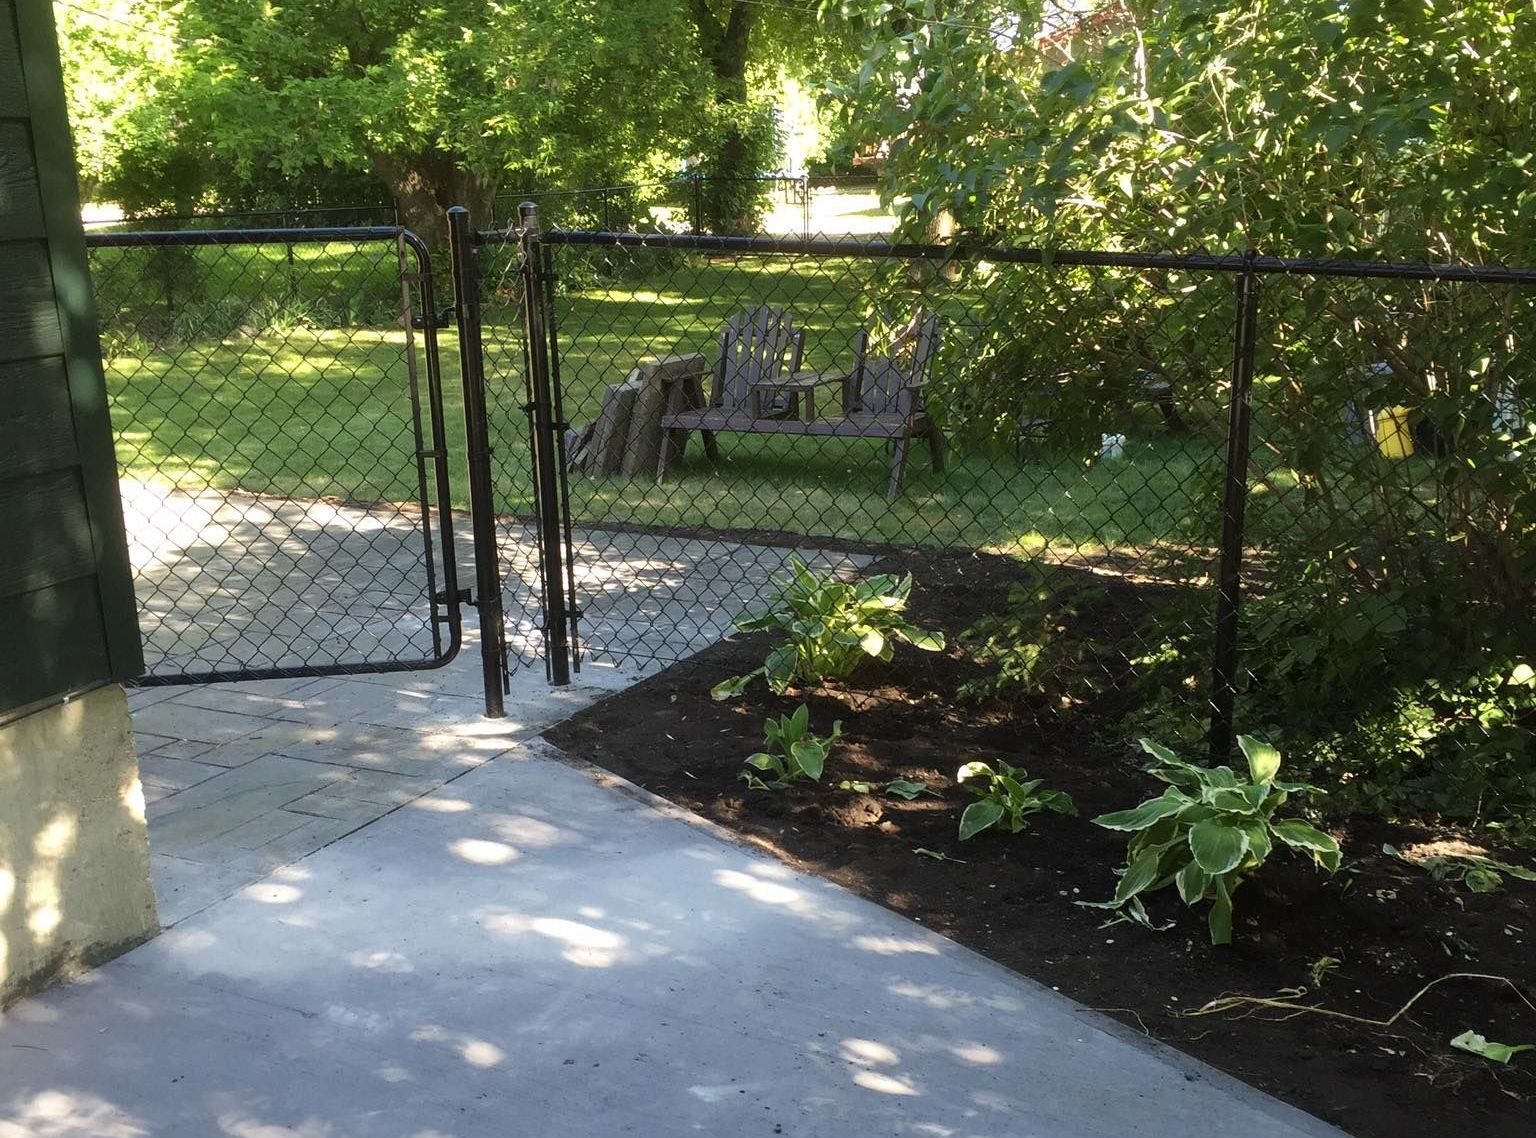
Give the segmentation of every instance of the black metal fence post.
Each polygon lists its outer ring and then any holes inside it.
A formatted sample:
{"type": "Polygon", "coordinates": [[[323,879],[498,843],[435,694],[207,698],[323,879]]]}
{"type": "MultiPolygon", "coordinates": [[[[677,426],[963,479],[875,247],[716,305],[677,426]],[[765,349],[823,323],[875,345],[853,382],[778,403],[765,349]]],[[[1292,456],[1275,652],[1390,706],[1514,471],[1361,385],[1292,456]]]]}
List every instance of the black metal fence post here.
{"type": "Polygon", "coordinates": [[[543,253],[537,206],[528,201],[521,205],[523,291],[534,422],[535,494],[538,508],[547,664],[551,682],[557,686],[569,684],[571,675],[565,573],[563,567],[565,525],[562,512],[560,464],[565,424],[557,420],[550,362],[543,253]]]}
{"type": "Polygon", "coordinates": [[[497,540],[486,402],[478,260],[468,210],[455,205],[447,214],[464,397],[469,486],[476,574],[475,601],[479,616],[483,681],[487,716],[497,718],[505,716],[504,698],[507,682],[506,648],[501,593],[499,548],[497,540]]]}
{"type": "Polygon", "coordinates": [[[1253,270],[1255,254],[1249,250],[1236,285],[1237,300],[1226,456],[1221,549],[1218,573],[1209,739],[1211,762],[1224,763],[1230,755],[1234,738],[1235,705],[1239,662],[1239,630],[1241,577],[1248,478],[1251,395],[1255,367],[1258,279],[1253,270]]]}

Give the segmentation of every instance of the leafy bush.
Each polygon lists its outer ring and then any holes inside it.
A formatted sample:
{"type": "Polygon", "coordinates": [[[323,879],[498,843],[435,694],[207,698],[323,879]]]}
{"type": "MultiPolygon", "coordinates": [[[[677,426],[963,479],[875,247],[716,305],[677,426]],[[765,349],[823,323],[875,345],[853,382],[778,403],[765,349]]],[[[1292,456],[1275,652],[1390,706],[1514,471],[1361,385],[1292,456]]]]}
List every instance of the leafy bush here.
{"type": "Polygon", "coordinates": [[[960,633],[959,642],[972,658],[991,669],[986,675],[963,683],[956,693],[963,699],[979,702],[995,699],[1007,702],[1017,697],[1032,697],[1045,705],[1079,702],[1101,691],[1120,646],[1079,634],[1080,617],[1093,614],[1095,603],[1107,593],[1102,583],[1090,587],[1059,577],[1053,580],[1039,567],[1030,567],[1028,582],[1011,586],[1006,603],[960,633]]]}
{"type": "Polygon", "coordinates": [[[1225,765],[1209,768],[1193,765],[1146,738],[1140,744],[1155,760],[1148,773],[1169,785],[1163,794],[1131,809],[1097,816],[1093,822],[1108,829],[1131,833],[1126,864],[1112,901],[1079,903],[1114,910],[1122,917],[1152,927],[1142,896],[1173,884],[1188,907],[1211,899],[1208,921],[1212,944],[1231,943],[1234,893],[1244,878],[1264,865],[1277,841],[1305,853],[1329,873],[1337,871],[1342,857],[1336,840],[1303,820],[1273,818],[1292,793],[1315,792],[1315,787],[1277,779],[1282,757],[1274,747],[1246,735],[1238,739],[1250,770],[1246,782],[1225,765]]]}
{"type": "Polygon", "coordinates": [[[991,827],[1000,826],[1010,833],[1017,833],[1027,828],[1027,817],[1045,810],[1076,816],[1077,810],[1071,796],[1060,790],[1040,790],[1043,779],[1029,779],[1026,771],[1002,761],[993,766],[984,762],[974,761],[961,766],[956,780],[978,797],[962,814],[959,829],[959,840],[966,840],[991,827]]]}
{"type": "Polygon", "coordinates": [[[703,107],[703,128],[697,143],[701,152],[708,156],[705,180],[700,188],[704,227],[711,234],[753,235],[759,232],[769,196],[769,184],[758,180],[760,174],[777,166],[781,143],[771,100],[710,102],[703,107]]]}
{"type": "Polygon", "coordinates": [[[734,623],[739,631],[779,631],[786,637],[771,650],[763,667],[716,684],[711,693],[716,700],[737,696],[760,674],[776,694],[783,694],[794,681],[812,682],[848,678],[862,661],[871,657],[888,663],[898,640],[928,651],[943,650],[944,635],[917,628],[903,617],[913,583],[912,576],[879,575],[855,582],[842,581],[834,572],[814,572],[801,557],[791,556],[789,573],[775,575],[776,591],[769,594],[767,607],[740,615],[734,623]]]}
{"type": "MultiPolygon", "coordinates": [[[[1070,51],[1024,54],[1000,65],[987,38],[937,29],[900,53],[886,42],[923,0],[895,0],[871,29],[865,64],[851,88],[861,143],[890,142],[885,188],[914,236],[941,214],[957,225],[956,242],[1002,240],[1051,248],[1128,249],[1523,265],[1536,259],[1533,190],[1497,161],[1511,134],[1530,138],[1536,104],[1515,95],[1536,51],[1530,26],[1512,32],[1508,5],[1484,0],[1390,12],[1387,6],[1315,0],[1251,7],[1173,0],[1097,26],[1070,51]],[[1263,108],[1237,124],[1213,105],[1263,108]],[[1408,106],[1397,94],[1406,76],[1421,96],[1408,106]]],[[[1243,724],[1279,735],[1342,807],[1449,816],[1536,835],[1536,704],[1516,677],[1536,642],[1536,377],[1528,359],[1536,293],[1503,285],[1297,275],[1266,278],[1260,299],[1246,545],[1254,553],[1245,587],[1243,724]],[[1415,454],[1385,457],[1373,443],[1372,412],[1406,407],[1415,454]]],[[[951,435],[1009,443],[1023,422],[1048,421],[1048,438],[1083,453],[1138,399],[1139,374],[1167,383],[1181,420],[1219,438],[1235,305],[1229,281],[1211,273],[1055,265],[1050,272],[980,262],[962,271],[989,305],[953,366],[941,370],[928,397],[951,435]]],[[[1209,634],[1186,637],[1168,622],[1165,679],[1210,675],[1209,634]]],[[[1191,531],[1158,537],[1214,547],[1197,529],[1223,517],[1221,486],[1213,480],[1189,485],[1191,531]]],[[[1004,663],[1032,682],[1079,646],[1029,630],[1029,650],[1004,663]]],[[[1170,724],[1178,693],[1137,677],[1140,705],[1170,724]]],[[[1066,657],[1070,684],[1092,681],[1066,657]]]]}
{"type": "Polygon", "coordinates": [[[753,770],[742,771],[740,776],[751,789],[772,790],[784,789],[804,779],[820,781],[832,745],[841,736],[841,721],[835,721],[830,736],[820,737],[809,731],[809,707],[803,704],[791,715],[765,720],[765,750],[749,756],[745,761],[753,770]],[[774,776],[767,782],[758,772],[774,776]]]}

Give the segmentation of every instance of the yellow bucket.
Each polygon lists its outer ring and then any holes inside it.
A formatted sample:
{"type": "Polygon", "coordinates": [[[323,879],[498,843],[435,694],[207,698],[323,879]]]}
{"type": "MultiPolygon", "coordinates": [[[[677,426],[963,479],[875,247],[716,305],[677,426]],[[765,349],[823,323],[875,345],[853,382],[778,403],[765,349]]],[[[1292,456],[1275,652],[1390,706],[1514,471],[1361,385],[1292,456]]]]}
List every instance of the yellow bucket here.
{"type": "Polygon", "coordinates": [[[1385,409],[1376,415],[1376,439],[1379,451],[1384,457],[1396,459],[1409,456],[1415,451],[1408,421],[1411,408],[1398,406],[1385,409]]]}

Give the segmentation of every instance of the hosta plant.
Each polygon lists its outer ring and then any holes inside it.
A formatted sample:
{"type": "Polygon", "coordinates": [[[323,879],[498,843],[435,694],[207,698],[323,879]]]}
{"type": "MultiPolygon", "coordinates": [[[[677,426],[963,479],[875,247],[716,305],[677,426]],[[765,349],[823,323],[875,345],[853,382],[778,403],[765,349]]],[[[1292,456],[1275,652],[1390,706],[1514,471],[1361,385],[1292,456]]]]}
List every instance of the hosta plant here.
{"type": "Polygon", "coordinates": [[[740,773],[751,789],[772,790],[784,789],[804,779],[820,781],[833,743],[841,736],[841,722],[835,720],[830,736],[819,737],[810,731],[808,706],[802,705],[791,715],[768,719],[765,723],[765,750],[749,756],[745,761],[751,769],[740,773]]]}
{"type": "Polygon", "coordinates": [[[1340,847],[1332,837],[1299,818],[1274,818],[1291,794],[1318,791],[1307,785],[1278,779],[1282,756],[1274,747],[1251,737],[1239,736],[1239,744],[1249,766],[1246,780],[1225,765],[1209,768],[1184,761],[1165,748],[1143,738],[1140,745],[1154,758],[1148,772],[1169,786],[1162,794],[1131,809],[1102,815],[1092,821],[1108,829],[1130,833],[1127,861],[1112,901],[1084,904],[1118,911],[1123,918],[1151,926],[1142,897],[1173,884],[1188,907],[1209,899],[1208,923],[1213,944],[1228,944],[1232,937],[1234,892],[1244,879],[1262,866],[1278,843],[1304,853],[1330,873],[1340,867],[1340,847]]]}
{"type": "Polygon", "coordinates": [[[994,766],[985,762],[974,761],[961,766],[956,780],[978,797],[962,813],[959,830],[959,840],[966,840],[983,831],[994,826],[1015,834],[1027,828],[1027,816],[1046,810],[1076,816],[1076,806],[1069,794],[1059,790],[1041,789],[1042,779],[1029,779],[1025,770],[999,760],[994,766]]]}
{"type": "Polygon", "coordinates": [[[923,630],[909,623],[903,615],[913,585],[912,576],[880,575],[857,581],[843,581],[835,573],[814,571],[799,556],[792,556],[788,573],[774,576],[775,589],[768,594],[766,607],[739,615],[733,624],[740,632],[773,631],[782,633],[784,638],[771,649],[762,667],[719,683],[711,691],[716,700],[738,696],[757,676],[763,676],[774,693],[783,694],[795,680],[813,683],[828,679],[846,679],[866,657],[890,661],[896,642],[905,642],[923,650],[940,651],[945,643],[942,633],[923,630]]]}

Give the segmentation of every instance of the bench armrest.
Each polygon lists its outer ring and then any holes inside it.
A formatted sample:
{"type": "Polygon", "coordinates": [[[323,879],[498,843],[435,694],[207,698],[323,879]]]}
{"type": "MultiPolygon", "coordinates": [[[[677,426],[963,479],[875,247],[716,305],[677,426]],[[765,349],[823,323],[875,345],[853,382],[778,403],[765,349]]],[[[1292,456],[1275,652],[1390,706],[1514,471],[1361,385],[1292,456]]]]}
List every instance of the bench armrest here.
{"type": "Polygon", "coordinates": [[[844,373],[824,373],[812,371],[799,371],[774,379],[764,379],[753,382],[750,386],[755,391],[787,391],[804,390],[830,384],[845,384],[850,376],[844,373]]]}

